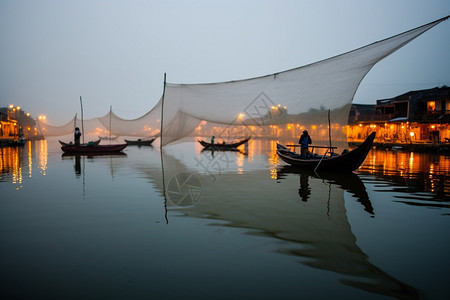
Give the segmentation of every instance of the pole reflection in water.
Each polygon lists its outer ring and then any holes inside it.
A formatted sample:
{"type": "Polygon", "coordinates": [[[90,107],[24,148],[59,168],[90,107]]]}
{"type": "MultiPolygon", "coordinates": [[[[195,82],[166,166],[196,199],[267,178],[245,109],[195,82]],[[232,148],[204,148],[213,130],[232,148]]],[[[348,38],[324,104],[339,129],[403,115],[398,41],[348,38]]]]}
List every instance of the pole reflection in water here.
{"type": "Polygon", "coordinates": [[[78,179],[81,177],[82,181],[83,191],[83,197],[87,196],[86,195],[86,159],[87,159],[93,162],[96,160],[104,161],[107,160],[109,161],[109,166],[111,177],[115,176],[114,175],[114,165],[112,159],[115,158],[126,157],[127,155],[122,152],[118,152],[113,154],[109,153],[90,153],[85,155],[76,153],[63,153],[61,156],[63,160],[67,159],[74,160],[74,168],[75,174],[78,179]]]}

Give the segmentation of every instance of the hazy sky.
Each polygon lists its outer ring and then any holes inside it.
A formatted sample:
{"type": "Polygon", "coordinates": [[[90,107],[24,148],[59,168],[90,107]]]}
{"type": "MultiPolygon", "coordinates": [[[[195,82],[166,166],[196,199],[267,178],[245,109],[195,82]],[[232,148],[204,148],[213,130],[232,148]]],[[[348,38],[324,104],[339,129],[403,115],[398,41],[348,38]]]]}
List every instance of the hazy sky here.
{"type": "MultiPolygon", "coordinates": [[[[50,124],[61,125],[69,121],[75,114],[80,112],[79,97],[83,97],[84,115],[86,119],[105,115],[111,106],[116,114],[127,119],[137,118],[152,108],[161,97],[164,73],[167,73],[167,81],[173,83],[201,83],[234,80],[260,76],[297,67],[334,56],[422,25],[450,14],[450,0],[397,0],[257,1],[205,1],[69,0],[0,0],[0,106],[19,105],[33,116],[45,114],[50,124]]],[[[375,103],[376,99],[392,97],[408,91],[450,84],[450,20],[446,20],[376,65],[363,80],[354,99],[354,103],[375,103]]]]}

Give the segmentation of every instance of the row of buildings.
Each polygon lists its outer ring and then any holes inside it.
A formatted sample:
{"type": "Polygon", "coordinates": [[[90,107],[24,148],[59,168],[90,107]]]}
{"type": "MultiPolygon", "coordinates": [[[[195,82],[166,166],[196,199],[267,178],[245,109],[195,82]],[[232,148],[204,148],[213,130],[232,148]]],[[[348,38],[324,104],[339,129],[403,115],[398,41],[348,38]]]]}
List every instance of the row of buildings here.
{"type": "Polygon", "coordinates": [[[4,107],[0,108],[0,145],[7,145],[18,140],[21,135],[26,140],[43,138],[42,136],[36,127],[36,123],[30,115],[29,113],[25,113],[20,106],[11,105],[8,107],[4,107]]]}
{"type": "Polygon", "coordinates": [[[357,143],[361,141],[373,131],[377,131],[376,145],[383,147],[404,146],[412,147],[416,149],[421,148],[434,148],[449,144],[450,146],[450,88],[446,86],[409,92],[392,98],[377,100],[374,105],[353,104],[349,116],[349,124],[347,132],[348,141],[357,143]]]}

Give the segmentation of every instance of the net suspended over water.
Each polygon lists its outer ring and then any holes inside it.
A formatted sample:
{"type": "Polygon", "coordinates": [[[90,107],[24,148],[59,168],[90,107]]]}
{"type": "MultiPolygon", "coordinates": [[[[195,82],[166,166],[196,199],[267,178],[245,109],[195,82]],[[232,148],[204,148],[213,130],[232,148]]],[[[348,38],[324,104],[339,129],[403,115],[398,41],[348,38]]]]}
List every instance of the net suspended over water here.
{"type": "MultiPolygon", "coordinates": [[[[346,133],[350,108],[355,93],[362,79],[376,63],[405,45],[420,35],[449,17],[443,18],[419,27],[346,53],[308,65],[256,78],[228,82],[199,84],[176,84],[164,82],[164,92],[160,100],[152,110],[141,117],[133,120],[124,120],[111,112],[102,117],[84,123],[85,133],[100,134],[110,131],[112,135],[145,137],[160,136],[162,146],[167,145],[188,136],[214,136],[228,141],[247,137],[294,138],[299,136],[304,129],[308,129],[316,141],[328,139],[329,133],[328,123],[331,119],[331,134],[334,144],[339,147],[346,147],[346,133]]],[[[59,129],[42,124],[41,128],[45,136],[69,134],[73,132],[73,123],[81,124],[79,120],[73,120],[59,129]]]]}

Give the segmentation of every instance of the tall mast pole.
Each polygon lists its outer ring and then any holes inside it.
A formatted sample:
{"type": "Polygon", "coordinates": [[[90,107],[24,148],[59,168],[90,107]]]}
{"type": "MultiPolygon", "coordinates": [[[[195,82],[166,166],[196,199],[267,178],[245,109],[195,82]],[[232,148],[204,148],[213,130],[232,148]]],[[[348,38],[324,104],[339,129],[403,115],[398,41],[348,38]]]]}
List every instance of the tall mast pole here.
{"type": "Polygon", "coordinates": [[[331,146],[332,148],[331,135],[331,127],[330,114],[330,110],[329,108],[328,115],[328,123],[329,127],[328,125],[329,129],[329,145],[330,149],[329,147],[330,153],[332,150],[331,146]]]}
{"type": "Polygon", "coordinates": [[[112,105],[110,105],[109,121],[109,139],[111,144],[111,134],[112,126],[111,121],[112,123],[111,119],[112,109],[112,105]]]}
{"type": "Polygon", "coordinates": [[[164,167],[163,154],[163,148],[162,150],[163,142],[163,136],[162,134],[163,130],[163,126],[164,106],[165,91],[166,85],[166,73],[164,73],[164,82],[163,93],[161,101],[161,117],[160,138],[160,149],[162,173],[163,192],[164,200],[165,214],[165,218],[167,225],[168,223],[167,208],[167,200],[166,196],[165,179],[164,167]]]}
{"type": "Polygon", "coordinates": [[[84,126],[83,115],[83,111],[82,98],[80,95],[81,114],[81,118],[82,130],[82,141],[84,145],[84,126]]]}
{"type": "Polygon", "coordinates": [[[164,110],[164,103],[166,84],[166,73],[164,73],[164,80],[163,93],[161,101],[161,112],[160,129],[160,148],[162,154],[163,138],[163,128],[164,110]]]}

